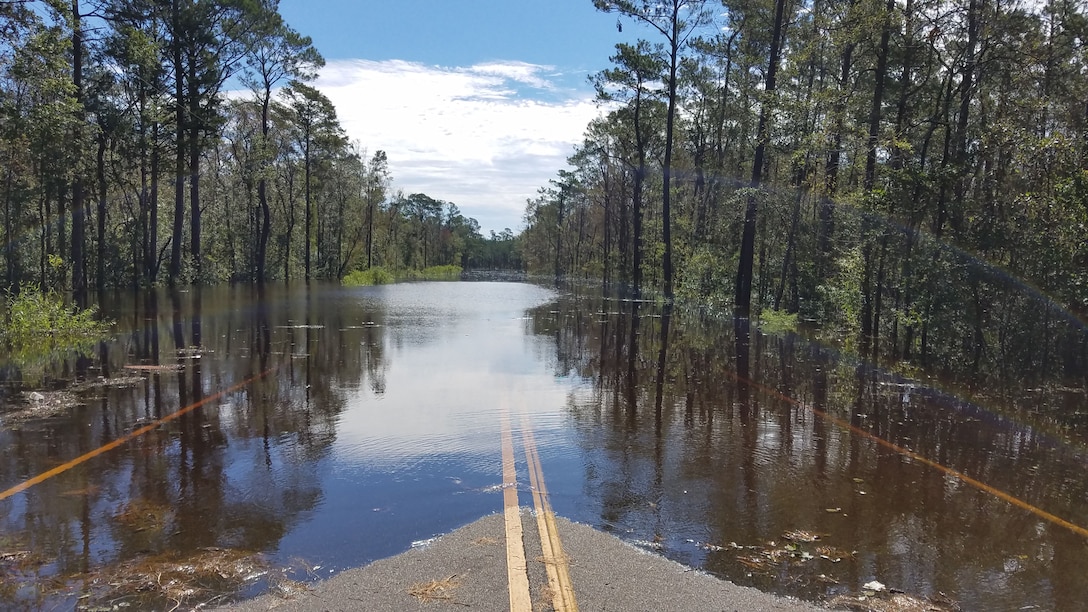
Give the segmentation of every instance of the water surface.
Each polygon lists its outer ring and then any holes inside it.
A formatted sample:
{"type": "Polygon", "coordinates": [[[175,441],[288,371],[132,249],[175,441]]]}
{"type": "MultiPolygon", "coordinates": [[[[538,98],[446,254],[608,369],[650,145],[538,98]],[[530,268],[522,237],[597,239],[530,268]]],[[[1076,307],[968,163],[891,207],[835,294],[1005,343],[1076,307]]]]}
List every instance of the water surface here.
{"type": "Polygon", "coordinates": [[[730,321],[521,283],[415,283],[371,288],[343,288],[331,285],[211,288],[108,296],[101,308],[118,322],[116,337],[93,354],[31,371],[5,370],[8,390],[75,388],[83,404],[63,416],[5,424],[0,433],[0,489],[6,489],[192,403],[207,402],[184,416],[0,502],[0,551],[32,551],[42,564],[20,568],[22,580],[2,583],[0,596],[21,606],[70,604],[90,588],[78,578],[99,568],[157,555],[182,557],[215,547],[258,552],[297,579],[319,577],[387,556],[501,508],[500,414],[508,410],[519,428],[525,415],[535,434],[556,512],[740,583],[817,600],[857,591],[871,579],[919,596],[945,595],[970,610],[1077,609],[1088,599],[1088,539],[1047,516],[1088,527],[1084,387],[1032,391],[1011,383],[971,397],[935,381],[908,381],[800,335],[737,331],[730,321]],[[41,585],[66,583],[60,594],[41,585]]]}

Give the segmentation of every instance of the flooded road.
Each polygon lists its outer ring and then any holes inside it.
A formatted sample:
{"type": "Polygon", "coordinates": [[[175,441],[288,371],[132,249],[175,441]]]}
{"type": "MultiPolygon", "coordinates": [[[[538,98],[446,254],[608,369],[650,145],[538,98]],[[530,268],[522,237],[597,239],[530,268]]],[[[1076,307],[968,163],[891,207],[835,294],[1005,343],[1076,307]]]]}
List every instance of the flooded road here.
{"type": "Polygon", "coordinates": [[[101,310],[117,322],[115,338],[85,357],[0,371],[6,404],[32,390],[70,392],[81,404],[46,419],[0,413],[0,491],[52,470],[56,475],[0,500],[0,601],[31,608],[129,600],[169,609],[168,597],[104,591],[96,578],[138,570],[164,559],[180,562],[217,552],[259,553],[259,563],[230,560],[245,594],[260,591],[276,576],[305,581],[391,555],[501,508],[500,410],[529,415],[555,512],[739,583],[819,601],[855,592],[872,580],[917,596],[956,601],[966,610],[1081,610],[1088,594],[1088,405],[1081,385],[978,385],[972,395],[934,380],[911,381],[821,344],[805,333],[770,335],[692,313],[516,283],[416,283],[348,289],[333,285],[211,288],[106,297],[101,310]],[[68,462],[145,427],[149,431],[76,465],[68,462]],[[158,425],[156,421],[188,407],[184,414],[158,425]]]}

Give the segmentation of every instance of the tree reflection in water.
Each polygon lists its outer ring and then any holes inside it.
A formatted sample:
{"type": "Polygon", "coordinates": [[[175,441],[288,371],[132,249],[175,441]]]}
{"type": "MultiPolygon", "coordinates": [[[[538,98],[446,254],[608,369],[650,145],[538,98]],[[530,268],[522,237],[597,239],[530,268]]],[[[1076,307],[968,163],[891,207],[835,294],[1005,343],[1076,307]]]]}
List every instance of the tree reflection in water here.
{"type": "Polygon", "coordinates": [[[555,501],[557,511],[579,517],[637,542],[740,583],[816,599],[854,591],[873,578],[920,596],[949,595],[971,609],[1014,609],[1035,604],[1048,609],[1073,609],[1088,599],[1088,548],[1078,535],[818,416],[821,412],[1081,525],[1088,525],[1085,427],[1076,414],[1088,405],[1054,392],[1027,411],[1016,399],[1025,385],[1016,381],[965,381],[993,391],[970,402],[902,378],[849,355],[840,355],[805,334],[766,335],[743,319],[728,323],[700,313],[575,296],[534,311],[534,332],[555,338],[559,369],[593,382],[592,392],[573,395],[568,407],[580,436],[585,465],[581,498],[555,501]],[[756,569],[740,561],[749,545],[763,551],[779,548],[787,553],[756,569]],[[798,545],[783,539],[783,534],[800,531],[821,536],[817,542],[798,545]],[[579,323],[578,311],[600,313],[596,328],[579,323]]]}

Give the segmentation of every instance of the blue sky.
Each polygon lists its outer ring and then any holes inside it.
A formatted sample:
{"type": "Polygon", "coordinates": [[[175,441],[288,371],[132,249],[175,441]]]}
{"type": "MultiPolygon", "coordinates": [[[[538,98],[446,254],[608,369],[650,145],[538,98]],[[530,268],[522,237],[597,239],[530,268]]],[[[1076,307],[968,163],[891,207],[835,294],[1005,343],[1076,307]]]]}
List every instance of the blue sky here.
{"type": "Polygon", "coordinates": [[[387,152],[395,188],[408,193],[420,192],[457,204],[463,213],[480,221],[483,231],[523,228],[524,203],[562,167],[590,120],[599,114],[587,77],[607,67],[617,41],[638,29],[625,20],[623,35],[616,31],[617,16],[597,12],[590,0],[281,0],[280,12],[293,28],[311,38],[328,63],[315,84],[331,99],[348,134],[370,152],[381,148],[387,152]]]}

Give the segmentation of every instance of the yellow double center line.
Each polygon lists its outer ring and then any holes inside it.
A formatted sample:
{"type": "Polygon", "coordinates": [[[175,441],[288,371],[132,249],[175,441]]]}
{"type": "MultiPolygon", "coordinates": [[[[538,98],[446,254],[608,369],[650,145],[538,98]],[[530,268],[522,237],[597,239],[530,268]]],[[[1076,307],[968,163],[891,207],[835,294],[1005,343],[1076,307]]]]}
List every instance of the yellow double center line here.
{"type": "MultiPolygon", "coordinates": [[[[553,608],[556,612],[577,612],[578,608],[569,573],[569,562],[562,548],[554,513],[551,509],[538,453],[528,418],[522,417],[522,437],[529,473],[542,551],[553,608]]],[[[504,508],[506,531],[508,576],[510,597],[510,608],[512,612],[531,612],[532,606],[527,574],[520,509],[517,498],[515,461],[509,414],[504,410],[502,417],[502,443],[504,508]]]]}

